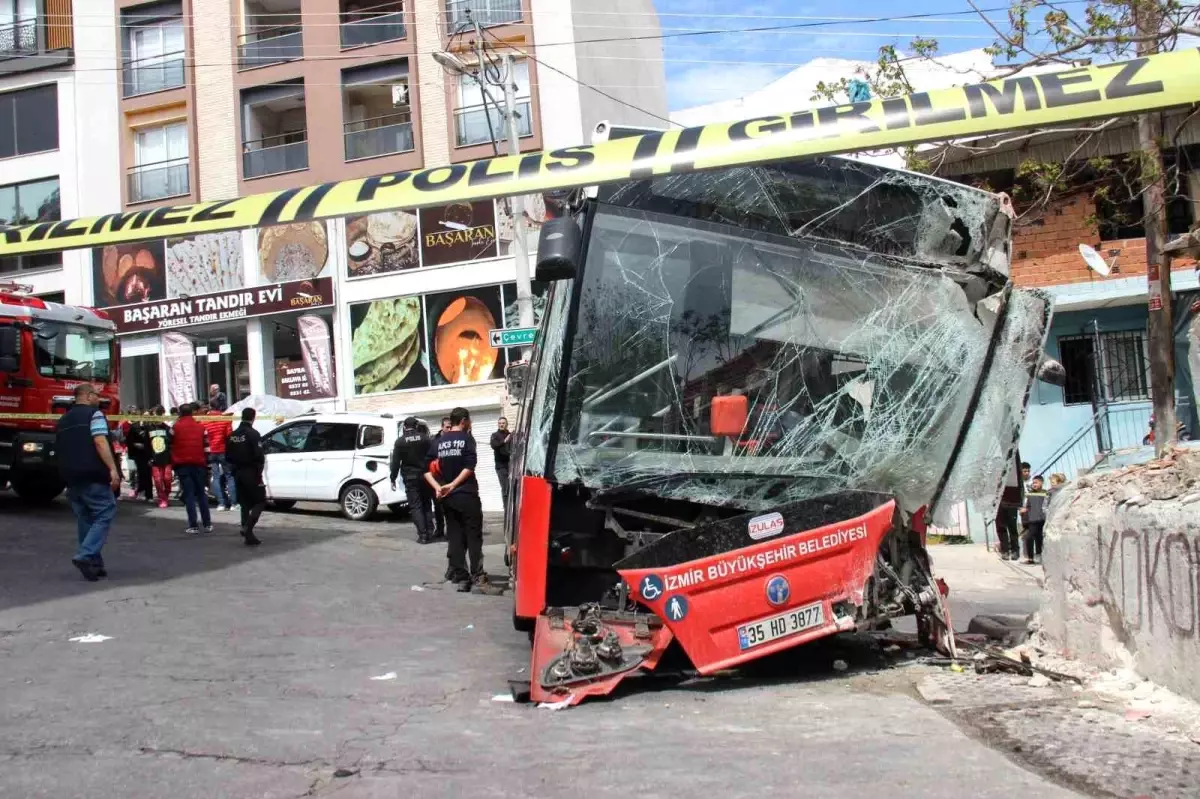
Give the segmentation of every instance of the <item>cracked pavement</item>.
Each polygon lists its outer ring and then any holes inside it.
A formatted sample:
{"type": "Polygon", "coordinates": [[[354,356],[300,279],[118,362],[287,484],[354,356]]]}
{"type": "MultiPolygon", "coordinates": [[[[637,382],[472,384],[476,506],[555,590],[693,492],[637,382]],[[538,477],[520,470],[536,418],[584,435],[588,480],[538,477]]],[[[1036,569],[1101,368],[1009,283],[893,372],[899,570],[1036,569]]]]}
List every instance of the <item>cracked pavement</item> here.
{"type": "MultiPolygon", "coordinates": [[[[354,524],[326,511],[265,514],[257,550],[241,546],[234,514],[215,514],[219,530],[211,537],[185,537],[181,512],[123,503],[105,555],[112,577],[95,585],[83,582],[69,563],[74,527],[65,502],[31,512],[0,491],[0,752],[0,797],[383,797],[456,796],[478,791],[496,797],[638,795],[644,799],[679,795],[752,796],[778,792],[854,798],[883,787],[894,797],[1062,797],[1076,795],[1011,761],[915,698],[910,681],[873,682],[855,671],[837,674],[817,655],[807,666],[778,662],[772,673],[684,683],[666,680],[561,713],[492,700],[528,666],[528,639],[510,627],[511,599],[411,588],[440,579],[445,549],[416,546],[411,526],[384,513],[375,522],[354,524]],[[113,637],[100,644],[71,643],[69,637],[92,632],[113,637]]],[[[493,536],[487,563],[493,572],[503,570],[493,536]]]]}

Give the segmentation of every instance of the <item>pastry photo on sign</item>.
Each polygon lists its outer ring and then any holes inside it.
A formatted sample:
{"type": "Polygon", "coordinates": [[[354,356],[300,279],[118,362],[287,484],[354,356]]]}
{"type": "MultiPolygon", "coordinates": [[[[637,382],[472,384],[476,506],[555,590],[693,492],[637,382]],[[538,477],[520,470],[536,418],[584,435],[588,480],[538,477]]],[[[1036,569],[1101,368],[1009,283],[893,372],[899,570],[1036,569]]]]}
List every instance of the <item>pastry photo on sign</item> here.
{"type": "Polygon", "coordinates": [[[258,230],[259,269],[261,281],[265,283],[286,282],[316,278],[322,274],[329,260],[329,246],[325,223],[318,221],[284,224],[258,230]]]}
{"type": "Polygon", "coordinates": [[[491,199],[483,201],[454,203],[450,205],[419,209],[421,263],[425,266],[431,266],[495,258],[498,254],[496,231],[495,203],[491,199]]]}
{"type": "Polygon", "coordinates": [[[166,243],[166,268],[168,293],[170,297],[191,297],[244,288],[242,237],[239,231],[222,233],[204,234],[182,238],[168,239],[166,243]]]}
{"type": "Polygon", "coordinates": [[[93,274],[95,307],[108,307],[148,302],[167,298],[164,262],[164,245],[161,239],[130,244],[110,245],[93,250],[93,274]]]}
{"type": "Polygon", "coordinates": [[[349,277],[387,273],[420,267],[418,240],[418,217],[413,213],[401,210],[346,218],[347,261],[349,277]]]}
{"type": "Polygon", "coordinates": [[[426,303],[431,371],[434,385],[467,384],[496,379],[502,376],[501,353],[489,343],[489,331],[502,327],[503,316],[499,287],[491,286],[475,289],[426,295],[426,303]]]}
{"type": "Polygon", "coordinates": [[[422,356],[422,313],[420,297],[412,296],[380,300],[350,307],[352,363],[356,395],[378,393],[408,388],[427,387],[429,383],[425,360],[422,356]]]}

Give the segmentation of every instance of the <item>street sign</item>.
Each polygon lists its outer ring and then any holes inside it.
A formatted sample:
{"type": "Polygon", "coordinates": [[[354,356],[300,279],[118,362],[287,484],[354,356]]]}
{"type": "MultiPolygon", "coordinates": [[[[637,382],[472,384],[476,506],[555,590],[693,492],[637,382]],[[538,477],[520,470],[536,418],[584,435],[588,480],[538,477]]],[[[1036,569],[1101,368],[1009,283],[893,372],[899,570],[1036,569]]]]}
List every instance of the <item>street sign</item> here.
{"type": "Polygon", "coordinates": [[[537,328],[533,327],[523,328],[493,329],[489,331],[489,343],[494,348],[512,347],[532,344],[536,336],[537,328]]]}

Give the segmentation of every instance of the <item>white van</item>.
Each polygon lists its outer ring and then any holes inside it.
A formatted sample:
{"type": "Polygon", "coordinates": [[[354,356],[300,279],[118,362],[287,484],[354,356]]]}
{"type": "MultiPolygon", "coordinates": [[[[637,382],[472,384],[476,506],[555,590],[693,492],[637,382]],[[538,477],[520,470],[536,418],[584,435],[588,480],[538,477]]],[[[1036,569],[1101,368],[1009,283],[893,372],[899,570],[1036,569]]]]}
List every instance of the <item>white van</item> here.
{"type": "Polygon", "coordinates": [[[400,421],[390,416],[364,413],[309,413],[292,418],[263,435],[262,442],[266,463],[264,480],[271,507],[287,510],[299,501],[338,503],[345,518],[358,521],[370,518],[381,504],[398,513],[407,511],[407,503],[402,484],[395,491],[390,486],[389,462],[400,421]]]}

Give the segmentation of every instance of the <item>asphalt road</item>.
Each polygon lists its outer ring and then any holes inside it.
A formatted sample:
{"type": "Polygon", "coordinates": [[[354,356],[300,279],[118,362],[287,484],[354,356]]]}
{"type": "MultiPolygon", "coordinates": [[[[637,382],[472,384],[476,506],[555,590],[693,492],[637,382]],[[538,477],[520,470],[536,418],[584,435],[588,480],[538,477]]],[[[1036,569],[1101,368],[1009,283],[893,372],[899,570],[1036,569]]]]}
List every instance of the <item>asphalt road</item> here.
{"type": "MultiPolygon", "coordinates": [[[[832,651],[822,649],[773,663],[744,678],[691,682],[662,681],[560,713],[495,700],[528,666],[528,639],[510,627],[511,599],[411,587],[438,581],[445,567],[444,548],[416,546],[411,527],[383,513],[379,521],[354,525],[324,511],[265,515],[257,550],[241,546],[234,514],[217,514],[218,531],[210,537],[186,537],[181,512],[123,504],[106,555],[111,578],[99,584],[84,583],[69,562],[75,529],[65,503],[31,513],[0,491],[0,796],[7,797],[400,797],[483,795],[491,797],[689,796],[952,797],[1074,796],[971,737],[914,696],[910,678],[860,668],[852,652],[850,672],[832,671],[832,651]],[[112,637],[99,644],[69,641],[88,632],[112,637]]],[[[493,545],[489,567],[502,571],[493,545]]]]}

